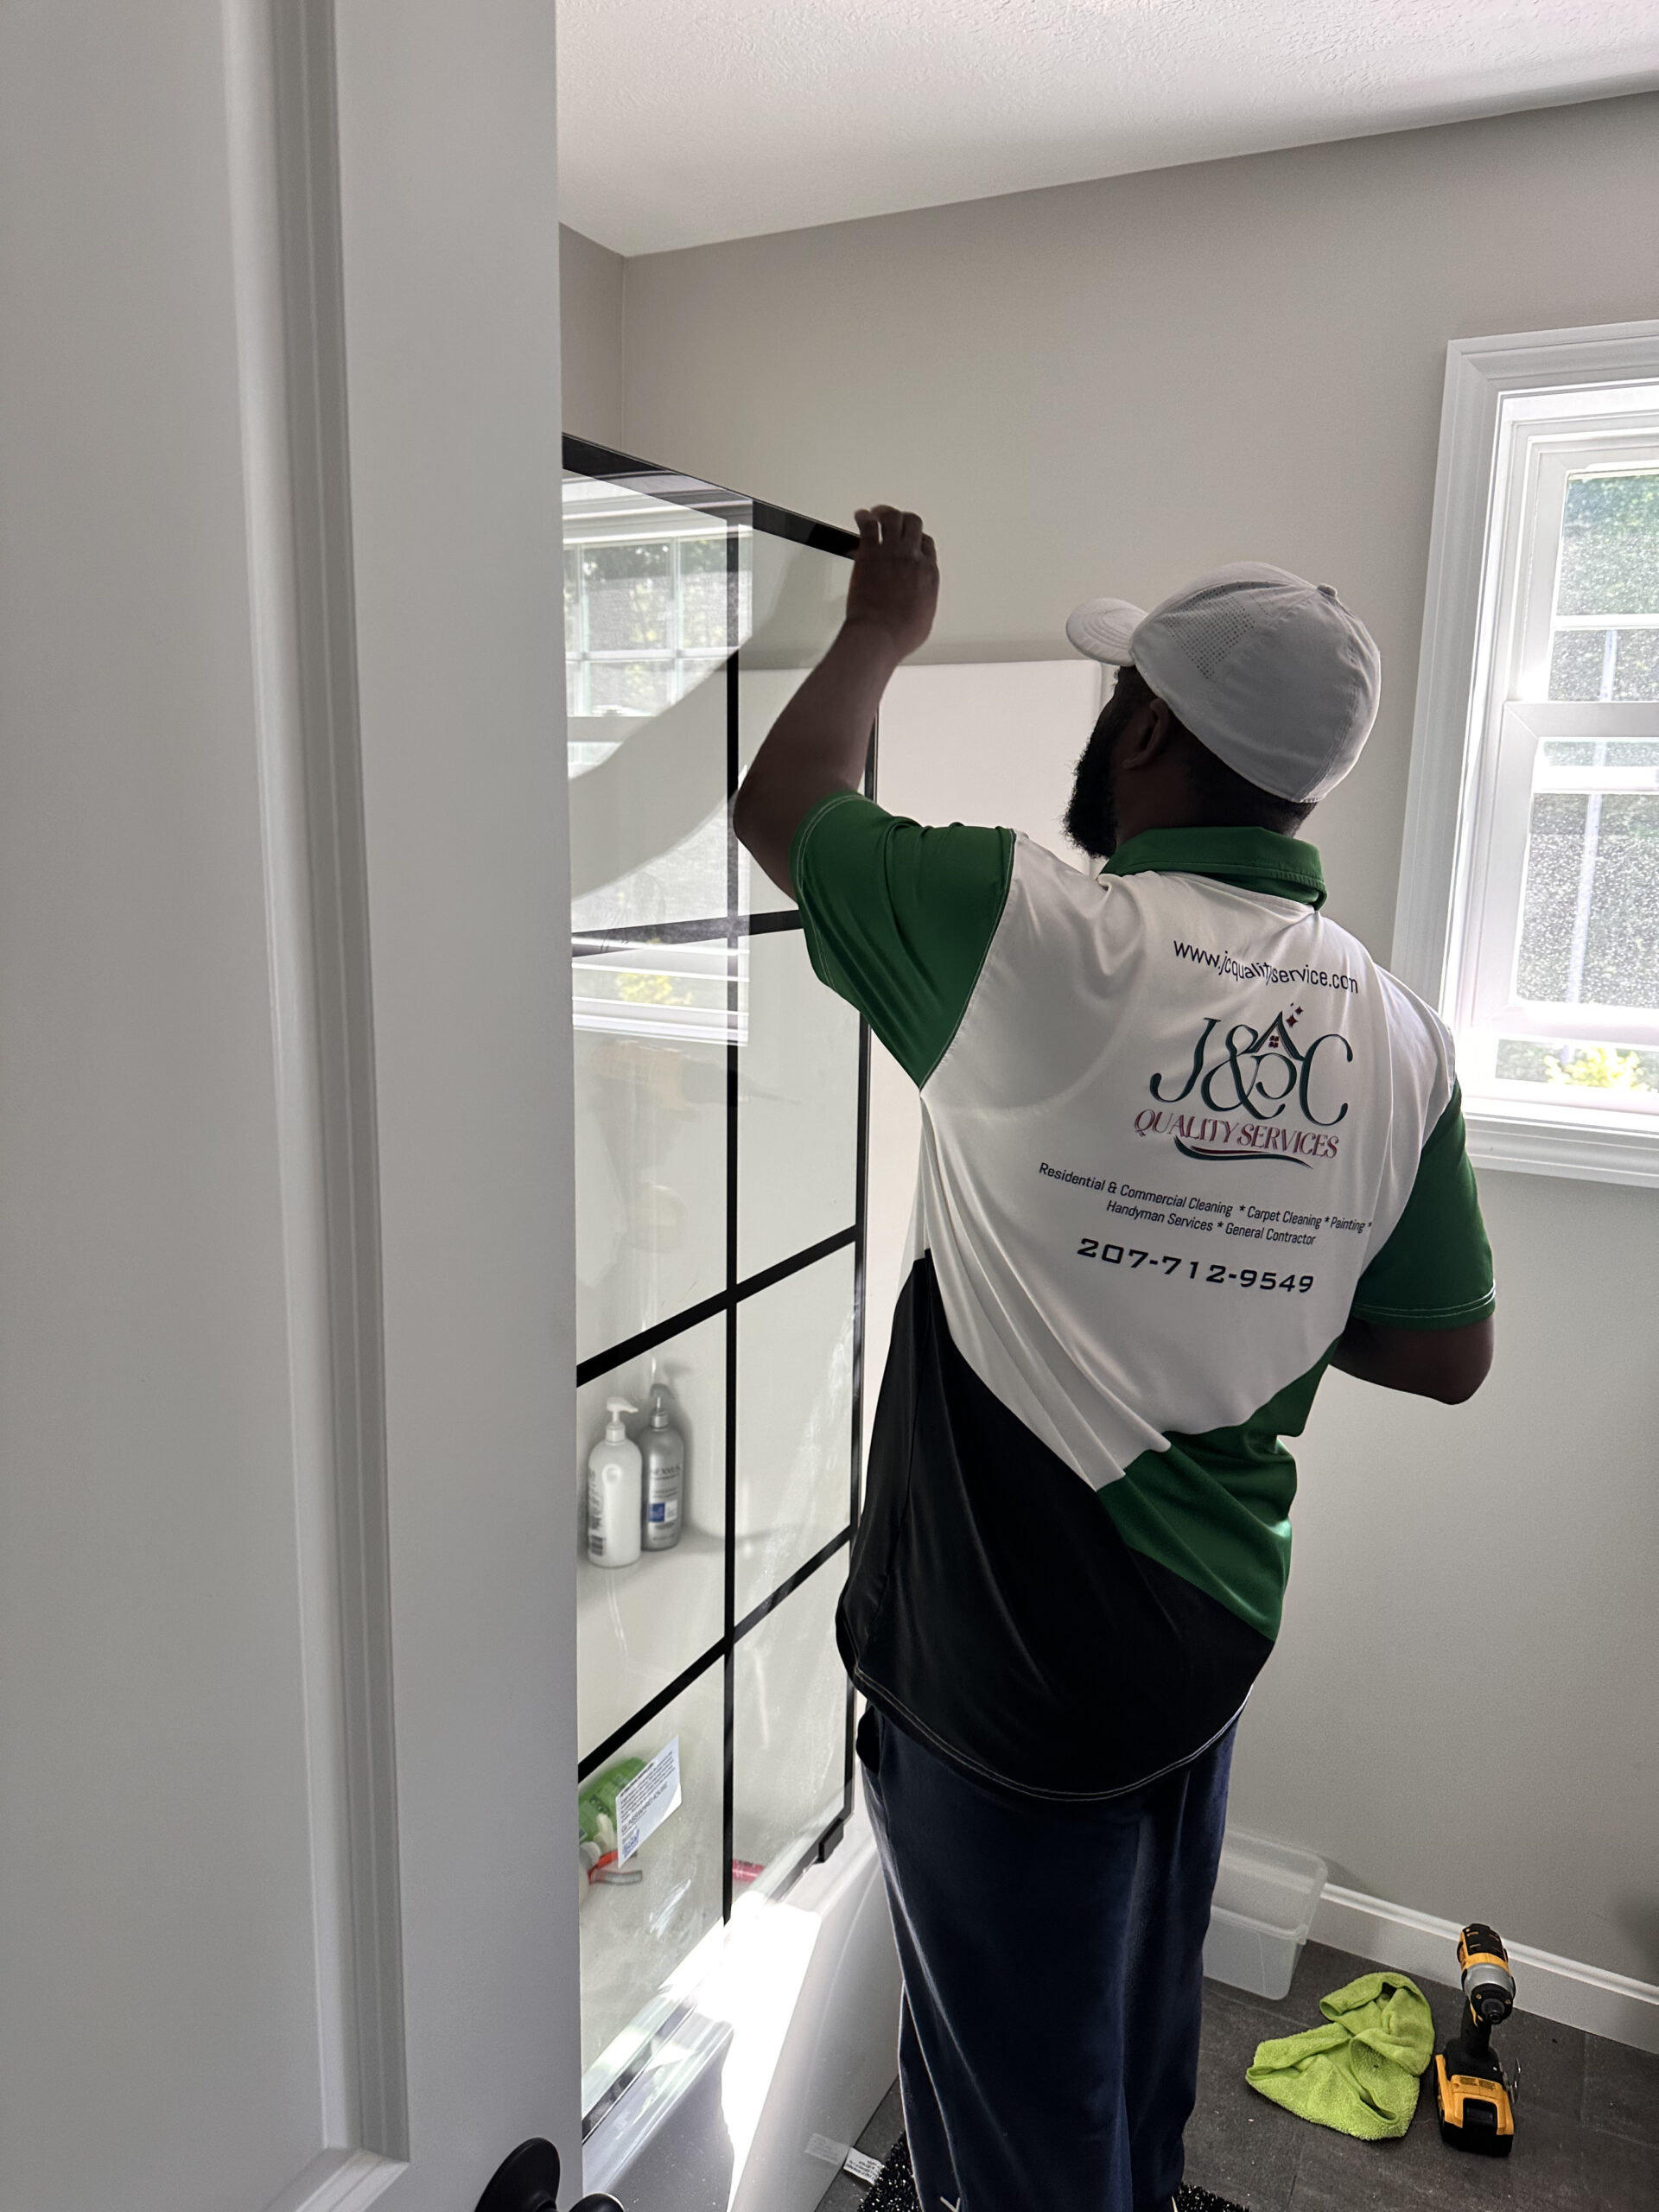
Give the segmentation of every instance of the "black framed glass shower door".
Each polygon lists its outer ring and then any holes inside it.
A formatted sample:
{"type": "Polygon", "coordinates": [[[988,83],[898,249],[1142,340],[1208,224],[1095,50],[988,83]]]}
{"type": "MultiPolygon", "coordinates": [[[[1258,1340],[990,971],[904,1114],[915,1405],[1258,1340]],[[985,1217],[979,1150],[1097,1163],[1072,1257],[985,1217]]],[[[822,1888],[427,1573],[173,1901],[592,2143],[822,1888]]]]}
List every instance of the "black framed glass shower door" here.
{"type": "Polygon", "coordinates": [[[750,862],[729,833],[730,800],[777,711],[836,633],[855,539],[849,533],[571,437],[564,440],[565,622],[570,768],[579,1346],[576,1510],[585,1540],[585,1465],[613,1395],[644,1409],[658,1380],[688,1441],[683,1536],[677,1545],[613,1570],[579,1555],[579,1781],[593,1790],[625,1760],[676,1757],[681,1802],[613,1878],[582,1887],[583,2107],[591,2121],[631,2077],[739,1896],[774,1894],[834,1841],[852,1804],[851,1695],[834,1645],[833,1620],[859,1493],[868,1039],[864,1024],[812,978],[798,912],[750,862]]]}

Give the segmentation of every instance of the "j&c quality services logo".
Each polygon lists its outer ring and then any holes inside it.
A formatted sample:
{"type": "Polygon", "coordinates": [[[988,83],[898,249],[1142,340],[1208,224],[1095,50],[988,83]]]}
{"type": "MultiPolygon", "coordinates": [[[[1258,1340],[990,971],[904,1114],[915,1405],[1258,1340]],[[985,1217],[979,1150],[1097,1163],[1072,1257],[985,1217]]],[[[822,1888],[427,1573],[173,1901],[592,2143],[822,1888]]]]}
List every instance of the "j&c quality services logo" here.
{"type": "Polygon", "coordinates": [[[1330,1133],[1347,1116],[1348,1102],[1338,1096],[1341,1074],[1354,1058],[1351,1046],[1339,1032],[1326,1033],[1299,1045],[1293,1033],[1303,1009],[1294,1006],[1260,1028],[1237,1021],[1224,1029],[1218,1015],[1205,1019],[1184,1076],[1154,1072],[1147,1089],[1156,1105],[1137,1113],[1135,1128],[1142,1135],[1167,1135],[1183,1155],[1204,1160],[1277,1159],[1305,1166],[1337,1154],[1341,1140],[1330,1133]]]}

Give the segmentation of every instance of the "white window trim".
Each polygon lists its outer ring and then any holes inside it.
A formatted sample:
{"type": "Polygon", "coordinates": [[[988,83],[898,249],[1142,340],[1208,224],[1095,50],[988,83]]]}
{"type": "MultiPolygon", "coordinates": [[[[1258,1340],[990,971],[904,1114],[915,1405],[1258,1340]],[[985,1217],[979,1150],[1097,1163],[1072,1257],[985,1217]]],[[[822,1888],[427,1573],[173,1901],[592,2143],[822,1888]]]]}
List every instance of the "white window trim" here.
{"type": "MultiPolygon", "coordinates": [[[[1471,873],[1477,778],[1481,769],[1495,625],[1503,618],[1488,555],[1506,485],[1508,458],[1500,436],[1507,399],[1559,394],[1555,413],[1605,411],[1605,399],[1631,385],[1659,383],[1659,321],[1453,340],[1448,347],[1405,830],[1392,957],[1394,971],[1452,1021],[1460,979],[1454,972],[1463,929],[1456,901],[1471,873]]],[[[1478,1166],[1580,1179],[1659,1186],[1659,1138],[1649,1127],[1620,1126],[1608,1112],[1574,1112],[1565,1104],[1493,1111],[1473,1101],[1467,1111],[1470,1155],[1478,1166]]],[[[1535,734],[1542,730],[1540,716],[1560,709],[1519,709],[1535,734]]]]}

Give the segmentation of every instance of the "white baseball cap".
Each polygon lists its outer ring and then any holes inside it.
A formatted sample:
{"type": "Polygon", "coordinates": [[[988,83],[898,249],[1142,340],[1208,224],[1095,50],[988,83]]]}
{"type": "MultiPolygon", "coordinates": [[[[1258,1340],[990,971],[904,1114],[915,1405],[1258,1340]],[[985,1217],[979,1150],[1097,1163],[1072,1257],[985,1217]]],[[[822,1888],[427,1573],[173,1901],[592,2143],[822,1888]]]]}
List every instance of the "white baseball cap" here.
{"type": "Polygon", "coordinates": [[[1147,613],[1123,600],[1103,598],[1084,603],[1066,620],[1066,638],[1079,652],[1109,665],[1132,664],[1194,736],[1247,780],[1286,800],[1309,804],[1324,798],[1352,767],[1375,721],[1380,694],[1380,655],[1368,631],[1327,584],[1316,586],[1274,566],[1243,562],[1216,569],[1147,613]]]}

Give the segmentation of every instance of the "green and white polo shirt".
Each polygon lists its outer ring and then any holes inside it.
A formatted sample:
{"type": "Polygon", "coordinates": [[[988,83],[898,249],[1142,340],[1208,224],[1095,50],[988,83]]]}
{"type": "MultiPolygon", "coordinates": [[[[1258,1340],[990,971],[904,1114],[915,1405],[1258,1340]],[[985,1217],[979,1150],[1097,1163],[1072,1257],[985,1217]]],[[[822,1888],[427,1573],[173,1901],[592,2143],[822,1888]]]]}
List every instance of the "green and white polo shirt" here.
{"type": "Polygon", "coordinates": [[[1288,1567],[1294,1463],[1281,1438],[1300,1433],[1332,1349],[1352,1313],[1393,1327],[1456,1328],[1493,1311],[1491,1259],[1466,1154],[1450,1039],[1440,1020],[1325,915],[1319,853],[1307,843],[1253,829],[1158,830],[1130,840],[1096,880],[1005,829],[917,826],[850,792],[823,801],[797,832],[791,864],[817,974],[859,1008],[920,1089],[922,1139],[910,1260],[873,1432],[866,1500],[837,1624],[843,1659],[869,1700],[967,1775],[1027,1798],[1090,1800],[1122,1792],[1197,1755],[1234,1719],[1276,1636],[1288,1567]]]}

